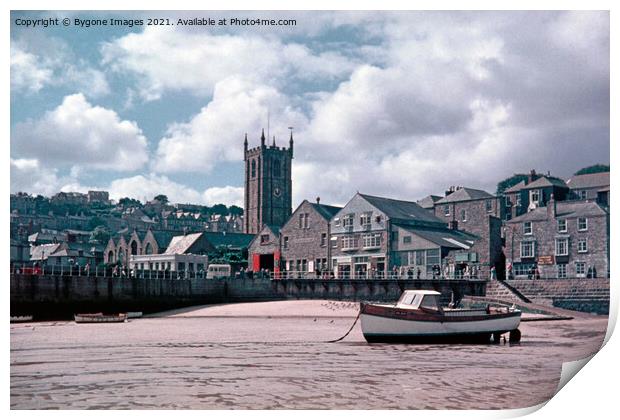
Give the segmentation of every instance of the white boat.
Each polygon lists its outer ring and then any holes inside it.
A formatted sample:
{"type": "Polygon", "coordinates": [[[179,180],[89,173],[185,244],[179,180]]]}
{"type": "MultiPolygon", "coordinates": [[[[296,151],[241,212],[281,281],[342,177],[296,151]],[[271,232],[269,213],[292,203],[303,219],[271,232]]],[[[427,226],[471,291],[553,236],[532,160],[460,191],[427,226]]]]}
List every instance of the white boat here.
{"type": "Polygon", "coordinates": [[[125,322],[127,318],[127,313],[111,314],[107,315],[102,313],[86,313],[84,314],[75,314],[74,319],[76,323],[106,323],[125,322]]]}
{"type": "Polygon", "coordinates": [[[497,343],[503,333],[510,332],[510,342],[520,341],[520,333],[518,329],[521,318],[521,311],[514,308],[503,307],[493,308],[489,306],[485,309],[460,309],[442,308],[439,301],[440,293],[432,290],[405,290],[396,304],[377,304],[361,303],[360,314],[361,326],[364,337],[369,342],[412,342],[425,343],[448,342],[489,342],[492,336],[497,343]]]}

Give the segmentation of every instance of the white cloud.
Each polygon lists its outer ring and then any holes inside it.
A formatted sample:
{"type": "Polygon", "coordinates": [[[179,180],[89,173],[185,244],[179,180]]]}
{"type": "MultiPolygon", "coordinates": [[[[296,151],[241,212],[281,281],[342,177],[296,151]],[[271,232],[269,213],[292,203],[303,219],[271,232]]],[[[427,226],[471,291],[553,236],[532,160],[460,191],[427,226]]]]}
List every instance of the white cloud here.
{"type": "Polygon", "coordinates": [[[249,133],[250,147],[255,146],[262,127],[267,128],[267,115],[269,110],[273,123],[270,132],[278,135],[280,144],[286,143],[287,127],[291,125],[295,127],[305,126],[306,120],[302,113],[289,105],[288,99],[272,87],[257,85],[235,77],[229,77],[217,83],[212,101],[188,122],[174,124],[169,127],[165,137],[160,140],[153,168],[159,172],[209,172],[219,162],[241,161],[243,157],[243,143],[244,133],[249,133]]]}
{"type": "Polygon", "coordinates": [[[11,87],[18,90],[24,90],[30,92],[37,92],[42,89],[45,85],[51,82],[53,74],[53,70],[42,65],[35,55],[29,53],[11,44],[10,60],[11,76],[11,87]]]}
{"type": "Polygon", "coordinates": [[[355,65],[348,59],[334,50],[314,54],[307,46],[294,43],[284,43],[275,37],[219,35],[171,30],[150,26],[141,33],[133,33],[104,44],[101,49],[104,64],[119,72],[139,75],[142,96],[148,100],[158,99],[165,90],[182,90],[193,94],[210,95],[218,82],[230,76],[240,77],[255,83],[277,85],[289,79],[309,80],[340,77],[349,73],[355,65]]]}
{"type": "Polygon", "coordinates": [[[244,208],[244,187],[237,187],[227,186],[225,187],[212,187],[205,190],[203,194],[203,202],[208,205],[212,205],[222,203],[229,205],[235,205],[244,208]]]}
{"type": "Polygon", "coordinates": [[[72,166],[79,166],[98,169],[123,171],[140,169],[147,161],[147,141],[142,132],[135,122],[123,120],[113,110],[91,105],[81,93],[65,97],[61,105],[51,111],[46,112],[44,116],[38,120],[31,120],[15,125],[12,135],[12,153],[19,158],[36,158],[45,163],[72,166]]]}
{"type": "Polygon", "coordinates": [[[36,48],[31,47],[29,51],[24,42],[11,42],[11,56],[10,60],[11,88],[20,92],[35,93],[48,86],[60,86],[67,87],[72,90],[85,92],[89,97],[97,97],[110,94],[110,88],[104,73],[92,67],[84,60],[76,58],[65,43],[55,39],[39,41],[36,48]]]}

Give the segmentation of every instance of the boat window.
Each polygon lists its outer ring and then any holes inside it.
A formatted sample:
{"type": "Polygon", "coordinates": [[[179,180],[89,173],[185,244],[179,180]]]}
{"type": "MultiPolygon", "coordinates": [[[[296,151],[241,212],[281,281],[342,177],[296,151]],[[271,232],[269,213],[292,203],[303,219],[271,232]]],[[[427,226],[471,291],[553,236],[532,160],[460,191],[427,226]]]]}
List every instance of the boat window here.
{"type": "Polygon", "coordinates": [[[402,304],[411,305],[414,297],[415,297],[415,294],[411,293],[407,293],[402,299],[401,302],[402,304]]]}
{"type": "Polygon", "coordinates": [[[420,304],[421,300],[422,302],[423,295],[416,294],[415,296],[414,294],[414,299],[411,305],[415,308],[418,308],[420,304]]]}
{"type": "Polygon", "coordinates": [[[433,310],[438,310],[437,297],[436,295],[425,295],[420,306],[422,308],[433,310]]]}

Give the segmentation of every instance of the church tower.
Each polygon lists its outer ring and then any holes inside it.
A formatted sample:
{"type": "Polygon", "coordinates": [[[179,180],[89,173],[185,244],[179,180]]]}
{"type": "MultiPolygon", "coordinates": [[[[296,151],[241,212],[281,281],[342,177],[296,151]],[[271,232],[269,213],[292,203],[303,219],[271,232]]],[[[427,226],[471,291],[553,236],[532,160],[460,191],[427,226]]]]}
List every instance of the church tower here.
{"type": "Polygon", "coordinates": [[[279,227],[283,226],[292,213],[292,177],[291,168],[293,156],[293,135],[291,130],[289,148],[276,146],[275,135],[271,146],[266,146],[264,129],[260,139],[261,143],[259,147],[248,149],[248,141],[246,133],[244,145],[245,181],[244,221],[244,232],[250,234],[256,234],[262,229],[263,225],[267,225],[279,227]]]}

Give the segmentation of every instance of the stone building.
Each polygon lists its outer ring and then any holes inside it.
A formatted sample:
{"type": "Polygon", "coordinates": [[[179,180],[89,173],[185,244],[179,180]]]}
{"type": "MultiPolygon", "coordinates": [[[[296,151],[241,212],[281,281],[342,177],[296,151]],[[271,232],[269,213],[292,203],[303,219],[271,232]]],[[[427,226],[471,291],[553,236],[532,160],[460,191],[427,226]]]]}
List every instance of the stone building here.
{"type": "Polygon", "coordinates": [[[504,200],[505,210],[503,220],[509,220],[538,207],[544,207],[553,194],[555,201],[563,201],[569,199],[569,188],[564,181],[558,178],[549,176],[542,176],[533,170],[529,174],[527,181],[522,181],[510,188],[504,190],[504,200]]]}
{"type": "Polygon", "coordinates": [[[373,196],[357,193],[330,221],[330,244],[332,255],[331,268],[336,278],[384,276],[394,266],[401,261],[396,257],[399,228],[395,225],[406,225],[410,227],[445,229],[445,223],[414,202],[405,201],[373,196]]]}
{"type": "Polygon", "coordinates": [[[415,202],[419,205],[433,214],[434,214],[435,210],[434,210],[436,202],[442,199],[442,197],[441,196],[433,195],[429,195],[415,202]]]}
{"type": "Polygon", "coordinates": [[[168,246],[173,237],[182,234],[182,232],[174,231],[152,231],[154,230],[141,231],[135,230],[130,233],[127,229],[109,239],[108,243],[104,251],[104,263],[109,264],[119,263],[127,267],[130,259],[130,255],[147,255],[163,253],[168,246]]]}
{"type": "Polygon", "coordinates": [[[106,191],[88,191],[87,196],[87,201],[88,203],[92,203],[109,204],[110,202],[109,197],[109,193],[106,191]]]}
{"type": "Polygon", "coordinates": [[[500,198],[482,190],[460,187],[446,192],[446,196],[435,203],[435,216],[445,221],[448,227],[472,234],[477,237],[475,244],[467,254],[467,260],[464,253],[458,257],[460,266],[468,265],[475,266],[481,271],[487,273],[494,267],[499,278],[504,278],[504,258],[502,247],[502,221],[504,217],[504,207],[500,198]]]}
{"type": "Polygon", "coordinates": [[[509,277],[524,278],[532,277],[551,278],[604,277],[609,275],[609,212],[595,202],[579,201],[555,201],[552,197],[545,207],[539,207],[506,222],[506,256],[509,277]]]}
{"type": "Polygon", "coordinates": [[[570,195],[571,199],[582,200],[595,201],[604,206],[609,206],[610,176],[610,172],[602,172],[604,173],[599,173],[576,175],[571,178],[566,182],[570,190],[570,195]]]}
{"type": "Polygon", "coordinates": [[[303,275],[313,275],[317,273],[326,273],[329,269],[329,262],[331,258],[331,249],[329,245],[329,239],[331,235],[330,226],[330,219],[343,208],[321,204],[319,198],[314,204],[305,199],[293,213],[286,224],[280,229],[281,245],[281,268],[287,272],[305,273],[303,275]]]}
{"type": "Polygon", "coordinates": [[[271,146],[266,146],[264,129],[261,136],[261,146],[248,149],[247,133],[244,144],[244,154],[245,176],[244,218],[245,225],[244,232],[248,234],[257,234],[266,225],[281,227],[285,224],[292,212],[292,181],[291,168],[293,156],[293,137],[291,132],[288,148],[276,146],[275,137],[271,146]]]}
{"type": "Polygon", "coordinates": [[[255,272],[265,270],[276,273],[280,273],[281,260],[280,228],[275,226],[263,225],[262,229],[256,234],[250,243],[248,249],[248,270],[255,272]]]}

